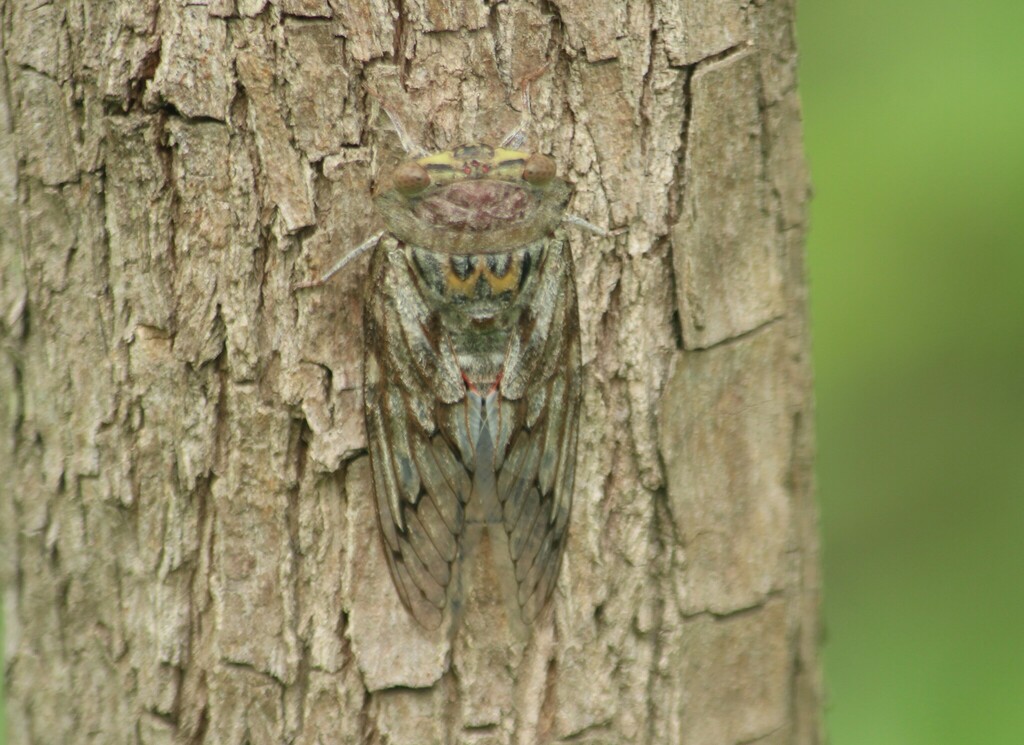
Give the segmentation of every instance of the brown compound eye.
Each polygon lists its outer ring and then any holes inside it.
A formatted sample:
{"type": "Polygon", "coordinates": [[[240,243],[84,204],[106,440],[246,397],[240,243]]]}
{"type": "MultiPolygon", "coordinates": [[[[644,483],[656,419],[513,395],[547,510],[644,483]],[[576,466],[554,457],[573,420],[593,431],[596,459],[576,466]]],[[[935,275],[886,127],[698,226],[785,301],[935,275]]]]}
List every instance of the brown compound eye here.
{"type": "Polygon", "coordinates": [[[556,167],[552,158],[542,154],[532,154],[527,160],[523,170],[523,179],[531,184],[540,185],[546,184],[554,178],[556,171],[556,167]]]}
{"type": "Polygon", "coordinates": [[[431,182],[430,175],[424,167],[415,161],[408,161],[401,164],[394,173],[393,180],[395,188],[404,195],[412,195],[425,189],[431,182]]]}

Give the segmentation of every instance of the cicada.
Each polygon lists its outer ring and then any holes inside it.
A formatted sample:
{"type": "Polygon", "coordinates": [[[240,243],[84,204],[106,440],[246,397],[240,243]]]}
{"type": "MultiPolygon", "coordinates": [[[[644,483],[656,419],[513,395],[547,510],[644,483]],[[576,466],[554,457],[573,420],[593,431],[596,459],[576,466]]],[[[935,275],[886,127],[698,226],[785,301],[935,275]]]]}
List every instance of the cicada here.
{"type": "Polygon", "coordinates": [[[394,584],[405,606],[424,627],[438,627],[457,587],[458,572],[470,553],[468,534],[488,532],[499,577],[513,576],[515,602],[522,620],[531,623],[547,605],[555,586],[565,550],[572,503],[582,384],[580,333],[572,254],[561,222],[567,220],[605,232],[565,213],[574,188],[556,174],[555,162],[547,155],[479,144],[423,155],[400,164],[375,193],[374,204],[387,228],[356,251],[373,249],[364,307],[364,406],[373,484],[382,543],[394,584]]]}

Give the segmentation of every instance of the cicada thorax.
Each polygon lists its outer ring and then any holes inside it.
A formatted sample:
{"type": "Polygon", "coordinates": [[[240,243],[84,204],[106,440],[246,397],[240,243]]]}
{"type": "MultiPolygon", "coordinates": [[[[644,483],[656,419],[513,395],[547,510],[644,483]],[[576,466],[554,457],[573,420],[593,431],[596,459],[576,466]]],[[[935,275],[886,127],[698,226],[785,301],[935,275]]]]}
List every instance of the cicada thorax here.
{"type": "Polygon", "coordinates": [[[551,593],[562,556],[571,501],[581,384],[579,333],[571,256],[559,223],[572,189],[554,175],[554,163],[547,157],[477,145],[457,148],[403,164],[374,199],[391,233],[375,250],[371,271],[373,291],[366,298],[366,420],[381,529],[392,574],[404,602],[426,626],[439,623],[459,557],[467,554],[471,523],[485,523],[494,544],[503,542],[500,572],[525,619],[535,618],[551,593]]]}
{"type": "Polygon", "coordinates": [[[467,384],[485,392],[495,387],[501,378],[512,335],[519,327],[524,313],[529,313],[534,299],[537,276],[544,263],[547,241],[542,240],[505,253],[471,254],[451,254],[413,246],[406,246],[409,261],[424,291],[424,295],[439,319],[439,325],[451,345],[467,384]]]}

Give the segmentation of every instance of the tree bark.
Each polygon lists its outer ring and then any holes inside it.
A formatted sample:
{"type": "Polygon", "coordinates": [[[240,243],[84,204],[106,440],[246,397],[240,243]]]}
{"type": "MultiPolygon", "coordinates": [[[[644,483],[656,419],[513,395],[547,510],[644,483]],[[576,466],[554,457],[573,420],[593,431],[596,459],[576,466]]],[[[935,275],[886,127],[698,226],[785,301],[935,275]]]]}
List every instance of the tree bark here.
{"type": "Polygon", "coordinates": [[[0,398],[5,668],[11,743],[613,743],[819,743],[818,548],[811,476],[811,406],[803,248],[807,191],[796,84],[793,0],[564,0],[500,3],[405,0],[53,0],[2,0],[0,76],[0,398]],[[626,233],[603,239],[572,230],[586,378],[571,534],[552,610],[525,642],[503,636],[485,607],[469,614],[453,639],[420,630],[398,604],[378,541],[362,420],[360,311],[367,265],[359,262],[320,291],[291,291],[380,228],[369,198],[377,169],[402,157],[398,139],[380,109],[387,104],[428,149],[498,139],[520,120],[520,88],[534,76],[528,148],[550,153],[577,189],[572,212],[626,233]]]}

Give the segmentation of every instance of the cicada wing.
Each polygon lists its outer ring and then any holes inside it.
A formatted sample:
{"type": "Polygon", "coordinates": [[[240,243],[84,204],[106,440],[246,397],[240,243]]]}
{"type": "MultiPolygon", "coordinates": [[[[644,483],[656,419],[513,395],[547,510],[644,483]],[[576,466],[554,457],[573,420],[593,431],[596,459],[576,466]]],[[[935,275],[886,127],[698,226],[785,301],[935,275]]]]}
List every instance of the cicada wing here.
{"type": "Polygon", "coordinates": [[[399,596],[419,623],[433,629],[441,623],[464,524],[464,509],[471,492],[471,478],[462,464],[462,454],[452,446],[453,438],[440,430],[447,411],[460,408],[464,389],[454,357],[443,340],[429,337],[428,328],[441,333],[411,276],[403,251],[393,239],[386,239],[376,248],[371,265],[371,285],[375,291],[367,294],[364,310],[365,347],[364,378],[365,415],[378,519],[385,554],[399,596]]]}
{"type": "Polygon", "coordinates": [[[565,547],[573,490],[582,380],[578,314],[571,255],[563,235],[556,233],[546,248],[534,301],[524,313],[510,346],[501,387],[502,402],[500,416],[514,418],[510,423],[499,422],[496,484],[517,585],[517,598],[524,620],[533,621],[545,607],[555,587],[565,547]]]}

